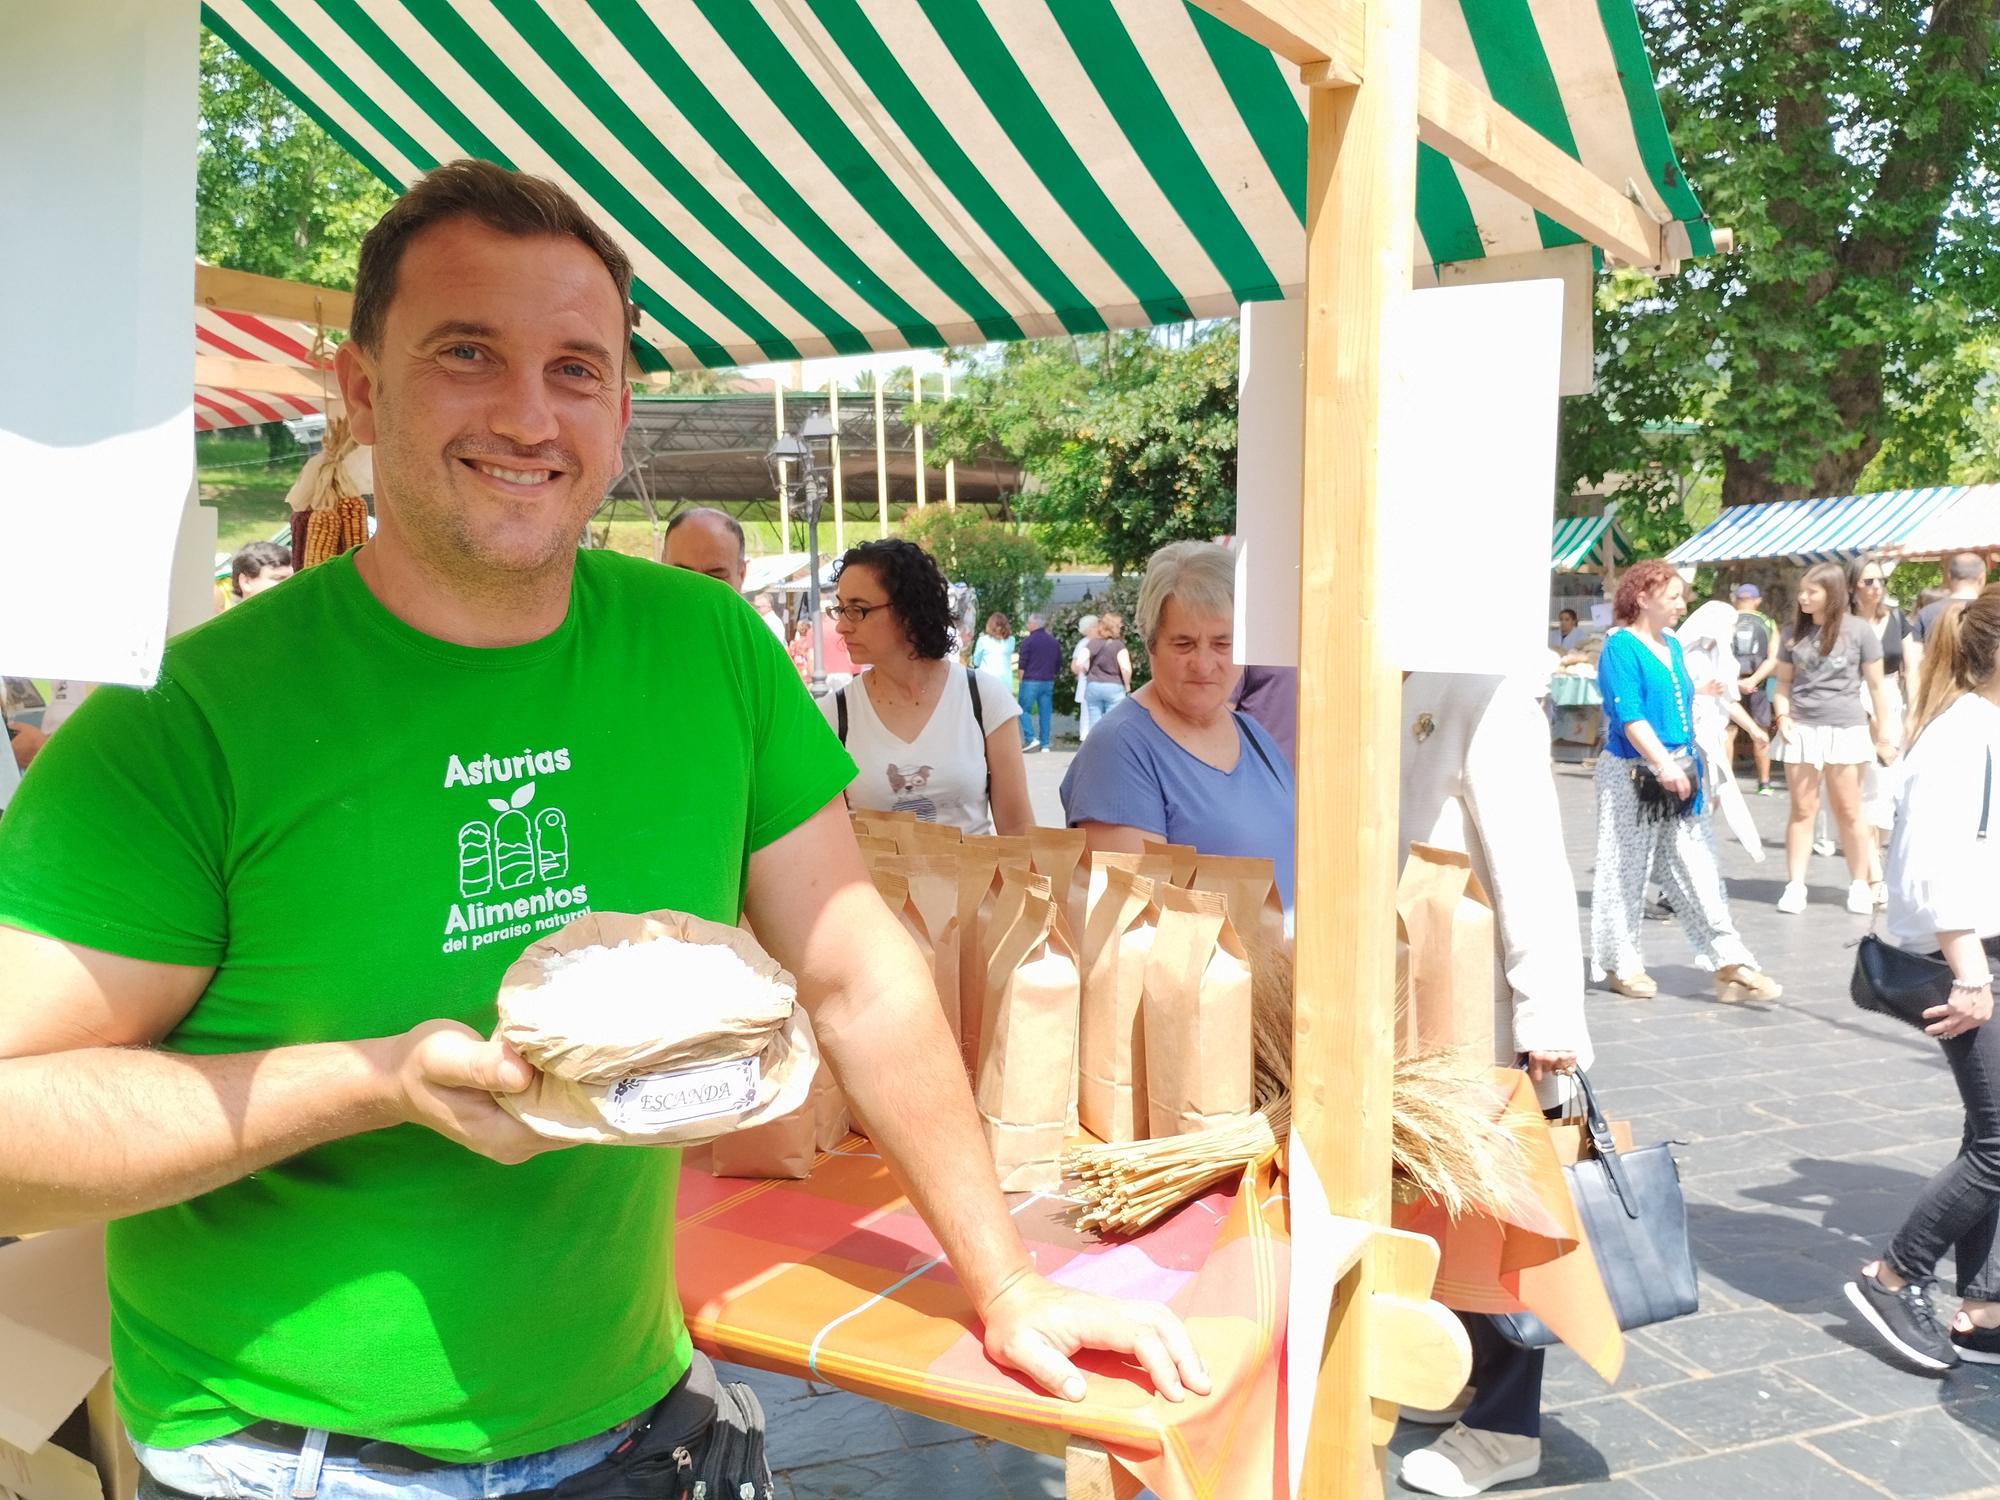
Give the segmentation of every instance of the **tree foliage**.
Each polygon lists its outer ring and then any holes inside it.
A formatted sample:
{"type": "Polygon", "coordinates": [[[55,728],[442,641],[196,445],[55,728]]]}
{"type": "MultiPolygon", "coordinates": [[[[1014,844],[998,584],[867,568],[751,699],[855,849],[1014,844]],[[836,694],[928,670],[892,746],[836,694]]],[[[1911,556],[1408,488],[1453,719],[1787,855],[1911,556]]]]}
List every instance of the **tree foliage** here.
{"type": "Polygon", "coordinates": [[[1040,607],[1048,598],[1047,556],[1033,536],[987,518],[977,510],[934,505],[908,513],[899,528],[900,535],[931,553],[951,582],[971,584],[977,596],[979,625],[994,611],[1006,614],[1017,629],[1027,613],[1040,607]]]}
{"type": "Polygon", "coordinates": [[[1735,231],[1736,254],[1693,263],[1657,285],[1630,272],[1611,275],[1599,285],[1599,391],[1566,403],[1563,456],[1568,479],[1624,475],[1622,490],[1656,512],[1668,507],[1673,478],[1706,467],[1718,476],[1724,505],[1856,491],[1865,472],[1885,485],[1936,481],[1967,461],[1967,425],[1991,383],[1990,330],[2000,296],[2000,81],[1992,64],[1999,0],[1639,0],[1669,122],[1684,164],[1714,221],[1735,231]]]}
{"type": "Polygon", "coordinates": [[[1238,336],[1233,322],[1186,330],[1180,337],[1144,332],[1109,334],[1097,339],[1046,339],[1011,345],[969,360],[949,402],[926,401],[912,411],[941,457],[964,458],[995,448],[1019,464],[1034,481],[1017,506],[1065,556],[1101,556],[1116,574],[1139,568],[1154,550],[1174,540],[1212,538],[1235,530],[1238,336]]]}
{"type": "Polygon", "coordinates": [[[339,289],[351,289],[361,238],[393,202],[393,193],[215,35],[204,30],[201,37],[199,138],[197,168],[197,253],[212,264],[339,289]]]}

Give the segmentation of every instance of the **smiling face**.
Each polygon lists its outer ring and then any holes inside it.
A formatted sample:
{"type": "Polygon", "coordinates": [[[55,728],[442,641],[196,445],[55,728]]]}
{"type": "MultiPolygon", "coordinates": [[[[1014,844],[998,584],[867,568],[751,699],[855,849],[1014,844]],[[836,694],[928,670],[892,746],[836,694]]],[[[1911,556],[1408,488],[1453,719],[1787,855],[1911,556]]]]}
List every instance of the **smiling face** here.
{"type": "Polygon", "coordinates": [[[1164,698],[1171,709],[1186,718],[1203,722],[1218,712],[1237,682],[1241,669],[1233,663],[1233,618],[1229,615],[1202,616],[1187,609],[1178,596],[1170,595],[1162,607],[1157,633],[1148,650],[1155,693],[1164,698]]]}
{"type": "Polygon", "coordinates": [[[563,236],[508,236],[467,217],[437,223],[414,235],[403,252],[376,350],[343,344],[335,361],[357,439],[372,444],[382,532],[445,575],[483,584],[570,567],[580,531],[614,479],[631,402],[621,367],[625,328],[619,296],[604,263],[583,242],[563,236]]]}

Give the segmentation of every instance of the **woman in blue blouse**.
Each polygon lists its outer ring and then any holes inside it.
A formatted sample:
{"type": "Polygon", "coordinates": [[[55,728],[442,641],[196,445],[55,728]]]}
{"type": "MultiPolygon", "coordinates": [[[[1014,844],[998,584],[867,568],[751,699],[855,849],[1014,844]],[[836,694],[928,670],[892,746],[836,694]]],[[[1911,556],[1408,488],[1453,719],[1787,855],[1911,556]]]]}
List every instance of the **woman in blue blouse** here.
{"type": "Polygon", "coordinates": [[[1693,746],[1694,687],[1671,627],[1685,614],[1685,584],[1667,563],[1648,560],[1632,567],[1621,579],[1613,608],[1617,629],[1604,643],[1597,668],[1608,737],[1596,771],[1598,842],[1591,925],[1593,977],[1629,998],[1653,998],[1658,986],[1645,970],[1640,943],[1647,875],[1660,883],[1702,967],[1715,971],[1718,999],[1774,999],[1782,988],[1758,969],[1731,916],[1709,821],[1701,817],[1708,793],[1693,746]]]}
{"type": "Polygon", "coordinates": [[[1228,704],[1241,669],[1232,664],[1234,562],[1228,550],[1207,542],[1180,542],[1163,547],[1150,558],[1140,592],[1136,619],[1151,662],[1152,680],[1099,720],[1062,781],[1061,793],[1068,823],[1086,830],[1088,851],[1139,851],[1147,838],[1191,845],[1203,853],[1271,858],[1288,925],[1293,905],[1294,789],[1289,764],[1266,730],[1228,704]]]}

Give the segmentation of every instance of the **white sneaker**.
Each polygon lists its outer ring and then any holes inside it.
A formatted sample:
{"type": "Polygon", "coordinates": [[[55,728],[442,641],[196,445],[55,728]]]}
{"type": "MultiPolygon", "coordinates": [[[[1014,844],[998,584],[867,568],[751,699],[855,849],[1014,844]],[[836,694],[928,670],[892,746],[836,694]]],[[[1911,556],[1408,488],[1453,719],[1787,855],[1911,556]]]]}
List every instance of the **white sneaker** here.
{"type": "Polygon", "coordinates": [[[1822,857],[1831,857],[1837,852],[1835,843],[1830,839],[1816,839],[1812,847],[1812,852],[1822,857]]]}
{"type": "Polygon", "coordinates": [[[1872,885],[1871,892],[1874,908],[1879,909],[1886,909],[1887,899],[1887,888],[1885,882],[1878,881],[1872,885]]]}
{"type": "Polygon", "coordinates": [[[1039,740],[1026,743],[1023,748],[1025,753],[1029,752],[1037,751],[1043,748],[1039,740]]]}
{"type": "Polygon", "coordinates": [[[1873,887],[1865,880],[1858,880],[1851,883],[1846,901],[1846,909],[1851,913],[1861,915],[1871,915],[1875,909],[1875,900],[1873,887]]]}
{"type": "Polygon", "coordinates": [[[1807,893],[1805,885],[1800,882],[1794,882],[1786,885],[1777,903],[1777,908],[1781,913],[1794,914],[1804,913],[1807,905],[1807,893]]]}
{"type": "Polygon", "coordinates": [[[1408,1454],[1401,1463],[1400,1478],[1403,1487],[1439,1496],[1464,1497],[1477,1496],[1497,1484],[1532,1476],[1540,1470],[1541,1440],[1469,1428],[1461,1423],[1452,1427],[1436,1443],[1408,1454]]]}

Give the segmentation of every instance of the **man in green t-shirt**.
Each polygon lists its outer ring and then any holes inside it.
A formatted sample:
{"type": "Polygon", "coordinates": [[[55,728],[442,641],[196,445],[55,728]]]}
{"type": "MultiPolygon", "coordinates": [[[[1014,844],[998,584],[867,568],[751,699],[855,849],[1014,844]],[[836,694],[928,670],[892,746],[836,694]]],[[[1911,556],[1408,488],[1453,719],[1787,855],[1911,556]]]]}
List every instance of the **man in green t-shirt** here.
{"type": "Polygon", "coordinates": [[[460,161],[423,178],[366,237],[338,376],[357,437],[373,445],[379,528],[373,540],[173,642],[152,691],[99,690],[41,756],[0,827],[0,1234],[105,1220],[117,1398],[154,1485],[218,1495],[257,1487],[253,1469],[321,1450],[367,1469],[372,1441],[453,1466],[431,1487],[466,1496],[539,1488],[598,1461],[685,1373],[693,1356],[672,1281],[677,1151],[552,1147],[496,1105],[533,1072],[491,1034],[499,976],[526,945],[585,911],[672,908],[750,926],[799,981],[835,1073],[937,1236],[983,1319],[990,1354],[1066,1397],[1082,1394],[1070,1355],[1087,1346],[1132,1352],[1169,1397],[1208,1387],[1183,1329],[1167,1310],[1062,1291],[1036,1274],[1008,1215],[926,966],[867,880],[840,799],[853,770],[765,625],[729,588],[689,572],[574,547],[615,473],[631,403],[624,373],[630,271],[622,252],[555,186],[485,164],[460,161]]]}

